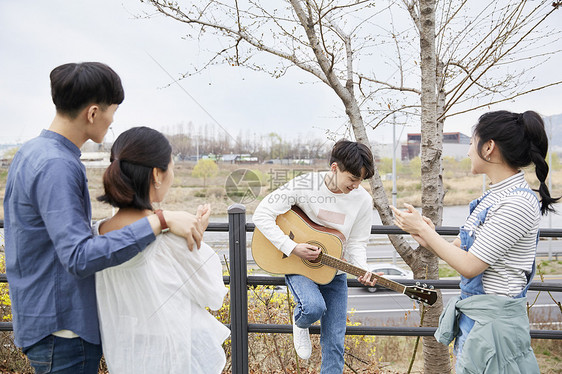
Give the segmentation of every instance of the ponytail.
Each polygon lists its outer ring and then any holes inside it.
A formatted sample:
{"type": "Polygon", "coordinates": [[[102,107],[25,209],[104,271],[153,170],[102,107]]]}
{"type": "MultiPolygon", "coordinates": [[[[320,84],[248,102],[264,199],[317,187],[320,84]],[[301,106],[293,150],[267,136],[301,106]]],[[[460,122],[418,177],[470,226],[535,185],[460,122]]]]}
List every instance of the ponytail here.
{"type": "Polygon", "coordinates": [[[549,167],[546,160],[548,149],[548,139],[544,127],[544,123],[541,117],[535,111],[527,111],[518,115],[518,120],[525,131],[525,136],[530,143],[529,154],[531,160],[535,165],[535,172],[540,185],[537,191],[539,193],[541,202],[541,213],[544,215],[555,211],[552,205],[560,199],[551,197],[549,190],[545,182],[549,172],[549,167]]]}
{"type": "Polygon", "coordinates": [[[111,159],[111,163],[104,173],[103,179],[104,195],[98,197],[98,201],[104,202],[118,208],[129,207],[133,207],[139,209],[152,209],[151,202],[140,197],[149,196],[149,185],[151,178],[151,168],[139,166],[145,170],[142,174],[146,176],[142,179],[149,179],[144,183],[139,183],[134,180],[135,171],[131,170],[131,165],[127,160],[111,159]],[[135,188],[140,190],[136,192],[135,188]]]}
{"type": "Polygon", "coordinates": [[[478,154],[483,158],[481,152],[483,144],[493,139],[505,162],[513,168],[522,168],[533,163],[535,167],[535,172],[540,184],[539,188],[535,190],[540,196],[542,215],[554,211],[553,204],[557,202],[560,198],[552,198],[545,182],[549,171],[549,167],[545,160],[548,152],[548,139],[544,127],[544,123],[540,115],[533,111],[529,111],[519,114],[506,111],[487,112],[480,117],[477,124],[474,128],[474,133],[478,138],[478,154]]]}

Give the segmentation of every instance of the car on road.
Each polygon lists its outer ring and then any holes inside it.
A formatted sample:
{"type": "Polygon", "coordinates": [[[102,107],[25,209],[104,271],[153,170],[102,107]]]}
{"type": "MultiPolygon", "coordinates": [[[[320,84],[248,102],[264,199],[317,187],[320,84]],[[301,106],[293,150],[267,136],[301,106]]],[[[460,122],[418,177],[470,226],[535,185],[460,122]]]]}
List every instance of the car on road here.
{"type": "MultiPolygon", "coordinates": [[[[371,265],[370,270],[373,273],[383,273],[382,276],[389,279],[399,282],[400,279],[413,279],[413,273],[411,270],[407,270],[390,263],[377,263],[371,265]]],[[[367,290],[372,293],[385,288],[376,284],[374,287],[367,287],[367,290]]]]}

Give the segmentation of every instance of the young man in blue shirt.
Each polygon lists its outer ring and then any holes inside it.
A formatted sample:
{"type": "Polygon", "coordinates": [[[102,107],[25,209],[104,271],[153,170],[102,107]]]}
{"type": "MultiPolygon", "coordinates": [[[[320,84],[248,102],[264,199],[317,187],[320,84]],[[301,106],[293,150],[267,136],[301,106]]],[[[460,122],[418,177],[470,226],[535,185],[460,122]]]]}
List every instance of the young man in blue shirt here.
{"type": "Polygon", "coordinates": [[[145,248],[166,227],[176,234],[185,237],[190,249],[200,245],[207,217],[198,217],[188,213],[167,211],[149,216],[124,228],[102,236],[93,236],[91,229],[91,208],[85,168],[80,159],[80,148],[88,139],[101,143],[124,96],[123,88],[119,77],[109,66],[95,62],[62,64],[51,72],[51,95],[56,108],[56,114],[48,130],[43,130],[40,136],[24,144],[14,158],[8,173],[4,203],[6,271],[9,283],[16,345],[22,348],[37,372],[64,373],[97,373],[102,352],[99,332],[94,279],[95,272],[127,261],[145,248]]]}

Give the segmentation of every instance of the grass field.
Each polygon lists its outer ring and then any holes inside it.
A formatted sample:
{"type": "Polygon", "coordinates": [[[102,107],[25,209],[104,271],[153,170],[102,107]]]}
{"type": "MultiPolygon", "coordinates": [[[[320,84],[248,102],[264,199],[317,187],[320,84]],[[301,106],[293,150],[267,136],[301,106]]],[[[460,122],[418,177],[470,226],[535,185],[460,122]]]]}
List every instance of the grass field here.
{"type": "MultiPolygon", "coordinates": [[[[252,213],[261,200],[273,189],[296,176],[309,171],[327,170],[327,166],[323,163],[311,166],[294,165],[254,164],[245,165],[225,164],[220,164],[217,175],[206,179],[194,177],[192,174],[195,162],[177,162],[174,170],[175,174],[174,183],[163,205],[165,209],[195,211],[198,205],[207,202],[211,204],[214,215],[226,215],[227,208],[234,202],[227,195],[225,185],[229,176],[234,172],[241,169],[249,169],[261,179],[261,190],[257,199],[245,204],[248,213],[252,213]]],[[[482,192],[482,176],[472,176],[466,169],[454,169],[444,172],[443,181],[445,192],[444,205],[466,205],[472,200],[480,196],[482,192]]],[[[421,201],[421,184],[418,176],[407,174],[399,175],[397,181],[397,203],[400,207],[404,201],[420,207],[421,201]]],[[[111,207],[96,201],[95,198],[103,193],[102,178],[104,169],[88,169],[88,176],[94,219],[99,219],[111,215],[111,207]]],[[[552,171],[552,196],[562,196],[562,171],[552,171]]],[[[392,181],[384,179],[383,184],[389,200],[391,202],[392,181]]],[[[537,185],[533,170],[527,170],[526,175],[529,182],[533,187],[537,185]]],[[[365,180],[361,185],[370,191],[369,183],[365,180]]],[[[0,187],[4,183],[0,171],[0,187]]]]}

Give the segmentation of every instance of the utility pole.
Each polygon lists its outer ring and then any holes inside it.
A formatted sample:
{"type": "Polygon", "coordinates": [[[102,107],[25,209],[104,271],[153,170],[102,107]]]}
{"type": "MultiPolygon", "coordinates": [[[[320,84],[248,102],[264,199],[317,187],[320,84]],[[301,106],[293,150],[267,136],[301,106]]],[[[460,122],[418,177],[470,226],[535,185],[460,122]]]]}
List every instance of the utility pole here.
{"type": "Polygon", "coordinates": [[[196,162],[200,161],[199,160],[199,134],[196,134],[196,162]]]}
{"type": "Polygon", "coordinates": [[[392,150],[393,148],[392,167],[392,177],[393,181],[392,196],[392,205],[396,207],[397,202],[396,201],[397,197],[396,170],[396,151],[397,147],[396,140],[396,127],[395,114],[393,114],[393,143],[392,150]]]}
{"type": "MultiPolygon", "coordinates": [[[[392,178],[393,182],[392,193],[392,205],[397,208],[397,185],[396,181],[397,177],[396,168],[396,152],[397,148],[396,139],[396,125],[395,114],[393,114],[393,129],[392,134],[393,132],[392,157],[392,178]]],[[[392,253],[394,254],[392,256],[393,260],[393,264],[396,265],[397,252],[395,248],[392,253]]]]}

